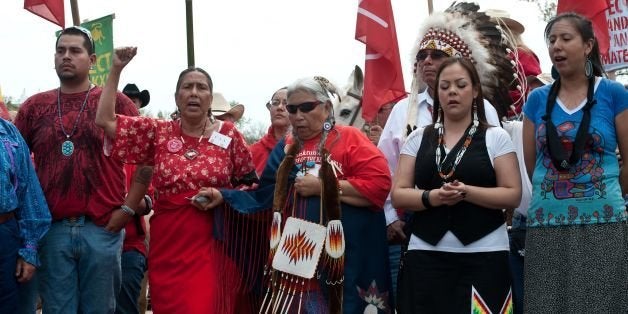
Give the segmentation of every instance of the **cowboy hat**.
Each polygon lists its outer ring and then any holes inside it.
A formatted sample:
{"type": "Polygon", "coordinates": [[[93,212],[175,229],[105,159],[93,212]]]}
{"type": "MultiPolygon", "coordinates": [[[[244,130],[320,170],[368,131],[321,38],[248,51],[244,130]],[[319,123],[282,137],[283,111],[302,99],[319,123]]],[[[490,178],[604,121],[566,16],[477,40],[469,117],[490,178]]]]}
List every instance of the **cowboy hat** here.
{"type": "Polygon", "coordinates": [[[150,100],[150,93],[146,90],[144,90],[140,92],[139,88],[134,84],[127,84],[124,88],[122,92],[124,94],[128,97],[132,99],[133,98],[137,98],[140,100],[141,104],[140,108],[147,106],[150,100]]]}
{"type": "Polygon", "coordinates": [[[550,73],[541,73],[541,74],[534,76],[529,76],[527,77],[528,83],[529,84],[532,82],[537,82],[543,85],[553,84],[551,83],[555,82],[550,73]]]}
{"type": "Polygon", "coordinates": [[[507,11],[494,9],[489,9],[484,12],[489,16],[490,16],[492,20],[506,26],[511,31],[517,34],[521,34],[525,31],[525,27],[519,22],[511,18],[509,13],[507,11]]]}
{"type": "Polygon", "coordinates": [[[211,104],[211,111],[214,116],[218,119],[223,120],[229,115],[233,117],[233,122],[237,121],[243,116],[245,107],[241,104],[238,104],[232,107],[222,94],[218,92],[213,92],[213,100],[211,104]]]}

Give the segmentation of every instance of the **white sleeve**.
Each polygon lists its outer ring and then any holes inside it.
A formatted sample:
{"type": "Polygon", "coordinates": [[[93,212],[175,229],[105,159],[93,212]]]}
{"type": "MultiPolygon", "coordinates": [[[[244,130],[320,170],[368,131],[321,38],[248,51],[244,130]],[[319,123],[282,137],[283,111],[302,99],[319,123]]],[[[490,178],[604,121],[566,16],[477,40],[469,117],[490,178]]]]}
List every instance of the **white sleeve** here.
{"type": "Polygon", "coordinates": [[[488,152],[492,164],[494,159],[509,153],[515,152],[514,145],[507,131],[499,127],[492,127],[486,130],[486,143],[488,152]]]}
{"type": "Polygon", "coordinates": [[[408,155],[416,158],[419,149],[422,141],[422,138],[425,128],[418,128],[409,135],[406,141],[403,146],[400,154],[404,155],[408,155]]]}
{"type": "Polygon", "coordinates": [[[484,99],[484,108],[485,114],[488,124],[498,127],[501,125],[500,122],[496,109],[494,107],[488,100],[484,99]]]}
{"type": "MultiPolygon", "coordinates": [[[[408,104],[407,100],[402,100],[394,106],[380,137],[378,144],[378,148],[382,152],[386,159],[392,176],[396,170],[400,151],[403,144],[403,136],[405,133],[406,119],[408,104]]],[[[392,206],[390,192],[384,204],[384,209],[387,225],[395,221],[399,220],[396,210],[392,206]]]]}

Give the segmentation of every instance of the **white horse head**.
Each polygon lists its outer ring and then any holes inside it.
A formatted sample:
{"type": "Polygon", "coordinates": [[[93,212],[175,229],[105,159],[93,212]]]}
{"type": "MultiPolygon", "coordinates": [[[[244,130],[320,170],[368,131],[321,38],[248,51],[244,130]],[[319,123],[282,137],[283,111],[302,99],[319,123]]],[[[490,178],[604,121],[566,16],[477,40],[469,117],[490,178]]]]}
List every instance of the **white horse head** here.
{"type": "Polygon", "coordinates": [[[336,122],[341,125],[347,125],[356,127],[360,129],[362,128],[365,122],[361,115],[361,102],[363,93],[364,81],[363,73],[360,67],[356,65],[348,79],[347,85],[340,91],[341,101],[334,107],[334,114],[336,122]]]}

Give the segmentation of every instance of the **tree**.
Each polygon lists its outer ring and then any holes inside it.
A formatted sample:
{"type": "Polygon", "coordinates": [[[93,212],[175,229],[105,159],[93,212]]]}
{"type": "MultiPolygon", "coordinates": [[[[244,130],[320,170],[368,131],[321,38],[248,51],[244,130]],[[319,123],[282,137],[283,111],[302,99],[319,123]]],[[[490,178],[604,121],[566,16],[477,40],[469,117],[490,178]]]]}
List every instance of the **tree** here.
{"type": "Polygon", "coordinates": [[[243,117],[235,123],[237,129],[242,133],[248,145],[255,143],[265,135],[266,131],[264,125],[260,122],[247,117],[243,117]]]}
{"type": "Polygon", "coordinates": [[[520,0],[522,1],[535,3],[543,17],[544,22],[549,22],[549,21],[552,17],[556,15],[557,7],[557,0],[520,0]]]}

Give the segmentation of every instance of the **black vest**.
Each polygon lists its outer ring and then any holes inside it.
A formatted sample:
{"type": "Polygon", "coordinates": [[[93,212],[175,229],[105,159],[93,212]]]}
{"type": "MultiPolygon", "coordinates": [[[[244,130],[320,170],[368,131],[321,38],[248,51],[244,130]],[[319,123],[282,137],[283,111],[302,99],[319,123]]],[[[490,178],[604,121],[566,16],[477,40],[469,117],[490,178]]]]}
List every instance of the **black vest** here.
{"type": "MultiPolygon", "coordinates": [[[[414,213],[411,223],[412,233],[431,245],[436,245],[449,230],[465,245],[475,242],[493,231],[505,222],[503,211],[478,206],[464,200],[452,206],[441,206],[414,213]]],[[[495,172],[486,148],[485,129],[479,128],[449,181],[457,180],[468,185],[484,187],[496,187],[496,182],[495,172]]],[[[419,150],[417,154],[415,166],[415,185],[421,189],[439,189],[444,180],[439,176],[435,160],[435,150],[437,146],[438,136],[433,126],[427,126],[424,132],[419,150]]],[[[447,159],[453,161],[457,152],[464,142],[464,137],[451,151],[447,159]]],[[[451,169],[451,167],[443,167],[443,171],[451,169]]]]}

